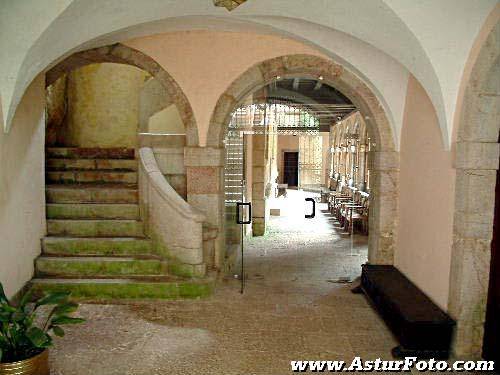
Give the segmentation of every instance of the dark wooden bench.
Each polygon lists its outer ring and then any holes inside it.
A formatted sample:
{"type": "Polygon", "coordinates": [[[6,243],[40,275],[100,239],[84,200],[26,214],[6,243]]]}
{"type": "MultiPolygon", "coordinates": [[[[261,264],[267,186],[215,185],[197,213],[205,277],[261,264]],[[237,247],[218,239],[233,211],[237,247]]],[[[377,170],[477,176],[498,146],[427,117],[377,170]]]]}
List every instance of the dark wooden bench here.
{"type": "Polygon", "coordinates": [[[354,293],[364,293],[382,317],[397,338],[400,345],[392,349],[392,354],[396,357],[415,356],[421,358],[437,358],[444,359],[448,358],[453,329],[455,322],[394,266],[364,264],[362,268],[361,285],[353,290],[354,293]]]}

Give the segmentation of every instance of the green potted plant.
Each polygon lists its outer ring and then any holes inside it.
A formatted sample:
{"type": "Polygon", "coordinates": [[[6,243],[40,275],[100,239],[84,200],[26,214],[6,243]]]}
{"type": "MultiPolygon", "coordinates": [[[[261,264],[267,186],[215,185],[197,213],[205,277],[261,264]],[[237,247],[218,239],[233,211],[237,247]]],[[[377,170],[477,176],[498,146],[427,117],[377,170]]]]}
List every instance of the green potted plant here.
{"type": "Polygon", "coordinates": [[[62,325],[83,323],[85,319],[72,317],[69,315],[77,310],[79,305],[69,300],[70,293],[64,292],[49,293],[33,302],[31,292],[27,292],[17,304],[9,302],[0,283],[0,375],[14,374],[19,375],[49,375],[48,349],[53,343],[52,335],[64,337],[64,331],[61,327],[62,325]],[[41,306],[45,306],[42,313],[41,306]]]}

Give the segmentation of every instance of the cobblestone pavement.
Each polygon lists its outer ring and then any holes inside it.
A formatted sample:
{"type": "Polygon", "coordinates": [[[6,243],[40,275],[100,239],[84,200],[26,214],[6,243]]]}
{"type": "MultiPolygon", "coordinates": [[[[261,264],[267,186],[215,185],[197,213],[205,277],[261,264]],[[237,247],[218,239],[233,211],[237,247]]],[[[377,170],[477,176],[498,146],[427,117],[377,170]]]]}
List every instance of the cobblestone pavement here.
{"type": "Polygon", "coordinates": [[[177,301],[152,301],[113,305],[83,304],[79,313],[88,320],[86,324],[70,328],[51,353],[53,374],[76,375],[153,375],[157,374],[222,375],[248,375],[253,374],[272,375],[291,374],[290,360],[335,359],[350,361],[356,354],[365,359],[390,358],[390,349],[397,344],[384,324],[370,307],[363,296],[350,293],[351,284],[344,282],[359,276],[361,264],[367,260],[367,236],[357,235],[352,239],[341,231],[329,214],[322,212],[326,205],[319,205],[318,218],[311,220],[303,220],[304,208],[290,209],[290,200],[300,202],[303,198],[300,192],[293,192],[286,201],[278,201],[273,204],[282,206],[282,217],[271,217],[268,236],[248,239],[245,252],[248,278],[244,294],[239,294],[239,280],[228,278],[219,284],[214,296],[203,300],[177,301]]]}

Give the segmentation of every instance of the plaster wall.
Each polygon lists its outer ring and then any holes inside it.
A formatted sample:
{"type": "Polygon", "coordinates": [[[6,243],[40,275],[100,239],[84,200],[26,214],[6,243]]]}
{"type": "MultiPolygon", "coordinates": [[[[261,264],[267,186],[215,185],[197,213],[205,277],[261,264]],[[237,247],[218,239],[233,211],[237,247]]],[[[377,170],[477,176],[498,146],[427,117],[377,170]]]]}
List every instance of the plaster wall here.
{"type": "Polygon", "coordinates": [[[209,121],[218,99],[231,83],[250,67],[257,63],[270,58],[290,54],[310,54],[325,57],[317,50],[299,42],[281,37],[257,34],[209,31],[184,31],[179,32],[159,34],[127,41],[123,43],[150,56],[174,77],[190,101],[198,126],[200,145],[205,145],[207,136],[209,121]]]}
{"type": "Polygon", "coordinates": [[[35,79],[26,92],[14,119],[15,125],[9,134],[0,133],[0,279],[9,297],[18,292],[33,275],[33,262],[40,252],[40,239],[45,235],[46,227],[45,219],[44,172],[44,148],[45,126],[44,111],[45,87],[43,75],[35,79]]]}
{"type": "Polygon", "coordinates": [[[142,87],[149,74],[137,68],[128,65],[103,63],[88,65],[73,71],[68,75],[67,89],[68,105],[67,121],[63,133],[64,144],[68,146],[87,147],[135,147],[137,142],[137,133],[139,117],[139,95],[142,87]]]}
{"type": "Polygon", "coordinates": [[[176,105],[172,104],[164,109],[156,113],[149,118],[148,125],[148,132],[156,134],[185,134],[185,128],[176,105]]]}
{"type": "Polygon", "coordinates": [[[399,269],[443,309],[447,308],[451,254],[454,203],[455,171],[452,166],[452,154],[448,151],[444,151],[439,136],[439,123],[427,94],[412,75],[409,80],[401,142],[400,165],[399,222],[395,255],[395,266],[399,269]]]}

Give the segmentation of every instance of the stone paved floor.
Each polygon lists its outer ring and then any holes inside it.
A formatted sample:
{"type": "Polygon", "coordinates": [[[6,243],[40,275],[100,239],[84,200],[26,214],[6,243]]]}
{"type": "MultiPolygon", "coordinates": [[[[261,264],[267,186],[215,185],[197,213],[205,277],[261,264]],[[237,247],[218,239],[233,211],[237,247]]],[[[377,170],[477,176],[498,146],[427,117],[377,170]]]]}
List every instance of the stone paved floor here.
{"type": "Polygon", "coordinates": [[[337,227],[329,215],[320,211],[316,220],[303,220],[303,207],[291,209],[290,201],[302,202],[303,196],[298,192],[293,192],[286,201],[277,201],[272,204],[283,207],[283,217],[272,217],[268,236],[247,240],[246,261],[248,278],[244,295],[239,293],[239,280],[229,278],[221,282],[214,296],[204,300],[137,302],[119,305],[102,305],[86,304],[81,306],[80,314],[89,320],[85,325],[70,328],[50,354],[55,375],[149,375],[162,374],[273,375],[290,374],[290,360],[309,359],[350,360],[356,354],[368,359],[390,358],[390,349],[397,344],[383,323],[369,306],[364,297],[350,293],[351,284],[337,281],[359,277],[361,264],[367,260],[367,236],[356,235],[353,241],[337,227]]]}

